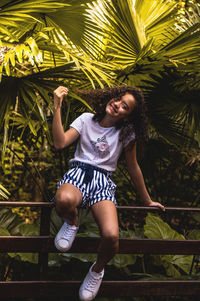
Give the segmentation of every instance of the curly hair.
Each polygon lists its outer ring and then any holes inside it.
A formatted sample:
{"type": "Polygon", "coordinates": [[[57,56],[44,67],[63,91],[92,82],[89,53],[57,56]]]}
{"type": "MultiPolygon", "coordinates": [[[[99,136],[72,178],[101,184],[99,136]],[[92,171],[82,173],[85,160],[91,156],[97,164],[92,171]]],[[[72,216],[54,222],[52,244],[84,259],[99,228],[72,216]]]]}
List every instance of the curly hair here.
{"type": "Polygon", "coordinates": [[[90,103],[94,107],[96,112],[93,118],[96,121],[100,122],[104,117],[106,113],[105,111],[107,103],[112,99],[120,100],[123,95],[128,94],[132,94],[136,102],[136,105],[132,111],[129,116],[128,121],[121,120],[120,122],[116,124],[116,128],[121,129],[119,138],[122,143],[130,136],[135,133],[136,138],[130,145],[131,149],[133,147],[136,141],[139,145],[142,151],[147,138],[147,127],[146,106],[144,100],[143,94],[138,88],[124,85],[120,86],[109,88],[100,89],[85,91],[77,91],[77,94],[90,103]]]}

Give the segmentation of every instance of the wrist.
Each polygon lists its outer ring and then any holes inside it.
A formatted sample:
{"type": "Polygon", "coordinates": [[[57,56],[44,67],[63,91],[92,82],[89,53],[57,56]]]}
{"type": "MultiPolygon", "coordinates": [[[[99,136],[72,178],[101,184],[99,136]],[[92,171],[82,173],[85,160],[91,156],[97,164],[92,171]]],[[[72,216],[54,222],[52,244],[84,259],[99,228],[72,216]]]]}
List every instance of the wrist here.
{"type": "Polygon", "coordinates": [[[56,113],[56,112],[60,111],[61,107],[59,106],[54,106],[53,108],[53,112],[56,113]]]}
{"type": "Polygon", "coordinates": [[[152,200],[150,199],[145,199],[144,201],[144,205],[149,206],[150,206],[150,205],[152,202],[152,200]]]}

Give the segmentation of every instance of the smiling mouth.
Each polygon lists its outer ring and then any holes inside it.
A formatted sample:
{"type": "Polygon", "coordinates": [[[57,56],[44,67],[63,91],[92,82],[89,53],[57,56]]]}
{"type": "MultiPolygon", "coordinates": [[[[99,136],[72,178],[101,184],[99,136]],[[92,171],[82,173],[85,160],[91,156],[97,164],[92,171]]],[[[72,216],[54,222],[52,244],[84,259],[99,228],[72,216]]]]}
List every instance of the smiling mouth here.
{"type": "Polygon", "coordinates": [[[119,112],[113,107],[114,106],[110,104],[111,107],[115,113],[119,112]]]}

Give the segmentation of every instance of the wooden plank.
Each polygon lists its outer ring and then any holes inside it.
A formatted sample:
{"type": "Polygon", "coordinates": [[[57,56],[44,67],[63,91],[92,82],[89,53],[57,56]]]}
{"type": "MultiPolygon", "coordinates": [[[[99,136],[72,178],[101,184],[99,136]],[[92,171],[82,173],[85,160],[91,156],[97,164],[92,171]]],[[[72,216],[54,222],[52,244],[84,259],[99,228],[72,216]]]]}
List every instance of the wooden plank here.
{"type": "MultiPolygon", "coordinates": [[[[149,239],[137,239],[121,238],[119,241],[119,253],[122,254],[185,254],[189,254],[193,255],[200,254],[200,240],[171,240],[149,239]]],[[[21,236],[0,236],[0,252],[58,252],[54,245],[54,237],[48,236],[40,236],[42,237],[34,236],[23,237],[21,236]]],[[[100,239],[95,237],[91,238],[87,237],[77,237],[74,242],[72,247],[68,253],[96,253],[100,240],[100,239]]]]}
{"type": "MultiPolygon", "coordinates": [[[[140,296],[196,296],[200,295],[200,280],[181,281],[175,280],[173,281],[103,281],[98,294],[99,297],[117,297],[140,296]]],[[[55,298],[63,296],[63,297],[70,296],[78,296],[78,291],[82,281],[9,281],[7,282],[0,282],[0,294],[1,298],[5,298],[34,297],[50,297],[55,298]]]]}

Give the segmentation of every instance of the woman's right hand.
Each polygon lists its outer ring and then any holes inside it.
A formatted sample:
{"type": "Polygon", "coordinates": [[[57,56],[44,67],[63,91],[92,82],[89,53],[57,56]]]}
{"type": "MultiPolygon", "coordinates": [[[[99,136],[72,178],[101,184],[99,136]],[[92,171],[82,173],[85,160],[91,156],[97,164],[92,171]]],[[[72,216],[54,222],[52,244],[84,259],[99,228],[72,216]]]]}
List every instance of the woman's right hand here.
{"type": "Polygon", "coordinates": [[[63,86],[59,86],[55,91],[54,89],[54,110],[60,109],[62,105],[62,103],[64,96],[67,96],[68,94],[68,88],[67,88],[63,86]]]}

